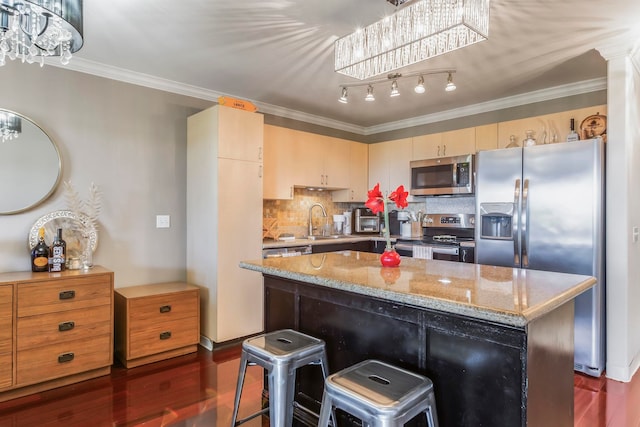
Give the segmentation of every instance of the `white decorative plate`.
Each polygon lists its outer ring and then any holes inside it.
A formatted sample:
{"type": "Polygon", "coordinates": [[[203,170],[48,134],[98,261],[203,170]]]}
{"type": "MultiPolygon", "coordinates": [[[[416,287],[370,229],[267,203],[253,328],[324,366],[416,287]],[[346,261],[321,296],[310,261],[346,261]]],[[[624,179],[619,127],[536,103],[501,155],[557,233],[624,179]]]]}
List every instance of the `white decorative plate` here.
{"type": "Polygon", "coordinates": [[[38,231],[42,226],[45,230],[45,241],[47,245],[51,245],[58,228],[62,228],[62,236],[66,243],[67,247],[67,258],[81,257],[83,237],[81,233],[78,229],[79,224],[88,228],[89,239],[92,251],[96,250],[98,238],[95,227],[89,222],[87,217],[82,215],[78,218],[73,212],[66,210],[59,210],[47,214],[38,219],[31,228],[28,239],[30,250],[38,243],[38,231]]]}

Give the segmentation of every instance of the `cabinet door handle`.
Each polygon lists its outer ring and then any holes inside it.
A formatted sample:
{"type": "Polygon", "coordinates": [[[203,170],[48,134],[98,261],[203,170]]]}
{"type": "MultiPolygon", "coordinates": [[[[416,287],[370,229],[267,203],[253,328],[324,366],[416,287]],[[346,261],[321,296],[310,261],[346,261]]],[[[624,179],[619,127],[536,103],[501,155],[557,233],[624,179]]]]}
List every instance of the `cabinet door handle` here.
{"type": "Polygon", "coordinates": [[[70,353],[64,353],[58,356],[58,363],[64,363],[71,362],[74,358],[75,357],[73,352],[68,352],[70,353]]]}
{"type": "Polygon", "coordinates": [[[59,332],[62,332],[69,331],[75,328],[75,322],[71,321],[66,321],[68,322],[63,322],[58,325],[59,332]]]}
{"type": "Polygon", "coordinates": [[[166,340],[170,338],[171,338],[171,331],[162,331],[159,336],[160,340],[166,340]]]}
{"type": "Polygon", "coordinates": [[[263,147],[259,147],[258,152],[258,160],[262,160],[263,156],[263,147]]]}
{"type": "Polygon", "coordinates": [[[440,145],[438,145],[437,152],[437,156],[441,156],[440,155],[441,148],[440,145]]]}
{"type": "Polygon", "coordinates": [[[325,175],[325,185],[328,185],[328,175],[325,175]]]}
{"type": "Polygon", "coordinates": [[[73,290],[69,290],[67,291],[61,291],[59,294],[59,299],[62,300],[66,300],[75,298],[75,291],[73,290]]]}
{"type": "Polygon", "coordinates": [[[258,177],[261,178],[263,177],[263,166],[261,165],[260,164],[259,169],[258,177]]]}
{"type": "Polygon", "coordinates": [[[172,308],[171,305],[163,305],[165,306],[160,306],[159,310],[161,314],[162,313],[166,313],[170,312],[172,308]]]}
{"type": "Polygon", "coordinates": [[[443,145],[443,156],[446,156],[446,145],[443,145]]]}

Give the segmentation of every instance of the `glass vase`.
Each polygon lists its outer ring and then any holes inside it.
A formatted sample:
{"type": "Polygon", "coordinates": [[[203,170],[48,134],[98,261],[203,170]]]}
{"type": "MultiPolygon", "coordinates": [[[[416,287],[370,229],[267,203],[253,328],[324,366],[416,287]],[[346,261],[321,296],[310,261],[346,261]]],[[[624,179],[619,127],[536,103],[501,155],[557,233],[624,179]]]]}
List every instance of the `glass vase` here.
{"type": "Polygon", "coordinates": [[[87,237],[83,239],[81,258],[82,269],[87,270],[93,267],[93,250],[90,238],[87,237]]]}

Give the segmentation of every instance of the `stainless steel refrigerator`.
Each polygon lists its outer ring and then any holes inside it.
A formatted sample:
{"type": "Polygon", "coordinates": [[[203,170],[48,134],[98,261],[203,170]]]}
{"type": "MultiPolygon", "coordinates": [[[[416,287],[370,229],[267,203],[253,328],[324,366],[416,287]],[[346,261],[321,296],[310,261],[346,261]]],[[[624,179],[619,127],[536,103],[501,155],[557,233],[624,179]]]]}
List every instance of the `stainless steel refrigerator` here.
{"type": "Polygon", "coordinates": [[[599,377],[605,366],[604,198],[604,145],[601,138],[567,143],[548,144],[522,148],[512,148],[478,152],[477,156],[476,207],[476,263],[588,275],[597,277],[597,286],[577,297],[575,305],[575,370],[599,377]]]}

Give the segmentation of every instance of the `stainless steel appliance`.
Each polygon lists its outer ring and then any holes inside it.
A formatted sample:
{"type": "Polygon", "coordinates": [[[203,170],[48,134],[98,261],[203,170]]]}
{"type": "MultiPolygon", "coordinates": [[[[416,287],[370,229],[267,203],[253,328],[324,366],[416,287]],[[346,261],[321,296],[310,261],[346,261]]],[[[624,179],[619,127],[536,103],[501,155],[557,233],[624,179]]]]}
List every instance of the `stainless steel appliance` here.
{"type": "Polygon", "coordinates": [[[413,161],[410,162],[411,174],[411,185],[410,194],[418,196],[439,195],[449,195],[472,194],[474,191],[473,181],[474,163],[474,155],[466,155],[462,156],[443,157],[425,160],[413,161]]]}
{"type": "Polygon", "coordinates": [[[421,240],[407,240],[399,238],[395,246],[396,250],[402,255],[420,258],[472,263],[474,262],[474,246],[475,214],[426,214],[423,219],[423,235],[421,240]]]}
{"type": "Polygon", "coordinates": [[[366,208],[356,208],[354,211],[354,233],[365,233],[363,234],[380,233],[380,216],[373,213],[370,209],[366,208]]]}
{"type": "Polygon", "coordinates": [[[604,258],[604,145],[601,139],[583,141],[479,152],[477,157],[476,232],[476,262],[485,264],[589,275],[597,277],[598,284],[575,300],[575,370],[599,377],[605,367],[604,258]]]}

